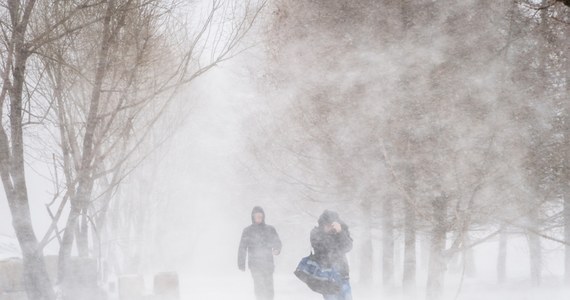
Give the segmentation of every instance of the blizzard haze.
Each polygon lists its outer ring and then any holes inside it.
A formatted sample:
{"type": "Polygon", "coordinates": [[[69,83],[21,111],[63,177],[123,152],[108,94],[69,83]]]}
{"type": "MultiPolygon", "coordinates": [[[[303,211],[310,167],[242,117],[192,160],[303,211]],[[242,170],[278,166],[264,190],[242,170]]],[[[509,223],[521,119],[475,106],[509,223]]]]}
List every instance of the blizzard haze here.
{"type": "MultiPolygon", "coordinates": [[[[353,299],[567,299],[570,295],[570,143],[569,54],[570,6],[567,1],[427,1],[316,0],[218,1],[134,1],[118,0],[84,6],[37,0],[24,38],[37,52],[20,58],[17,34],[3,36],[0,59],[7,96],[2,96],[2,125],[9,138],[0,140],[0,169],[4,183],[0,199],[0,260],[19,257],[30,271],[28,299],[68,299],[68,276],[46,283],[40,257],[59,255],[58,270],[62,275],[74,257],[87,257],[97,262],[97,286],[112,299],[119,299],[112,287],[121,276],[144,276],[146,294],[152,293],[152,277],[159,272],[178,272],[181,299],[255,299],[251,271],[241,272],[237,266],[238,247],[243,229],[251,224],[252,207],[264,207],[267,223],[275,227],[284,246],[275,258],[275,299],[322,299],[293,275],[298,262],[312,251],[309,235],[324,209],[335,210],[348,227],[355,246],[348,254],[353,299]],[[13,102],[22,104],[24,120],[15,123],[13,102]],[[12,55],[28,66],[23,75],[12,64],[12,55]],[[23,149],[18,149],[18,130],[23,127],[23,149]],[[25,81],[18,95],[16,82],[21,74],[25,81]]],[[[0,14],[3,31],[12,33],[12,17],[23,12],[9,5],[0,14]]]]}

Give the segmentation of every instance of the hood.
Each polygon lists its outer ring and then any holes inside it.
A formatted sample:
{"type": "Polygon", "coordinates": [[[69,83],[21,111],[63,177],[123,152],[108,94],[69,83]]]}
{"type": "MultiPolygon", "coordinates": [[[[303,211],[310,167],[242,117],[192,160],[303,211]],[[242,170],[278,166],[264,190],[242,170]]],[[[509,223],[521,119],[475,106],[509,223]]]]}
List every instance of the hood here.
{"type": "Polygon", "coordinates": [[[329,210],[325,210],[320,216],[318,220],[318,223],[320,227],[324,226],[324,225],[333,223],[334,222],[338,222],[340,223],[341,221],[337,212],[329,210]]]}
{"type": "Polygon", "coordinates": [[[252,225],[253,224],[255,224],[253,217],[254,214],[257,213],[262,213],[263,217],[262,222],[261,224],[265,224],[265,214],[263,209],[259,206],[255,206],[252,211],[251,216],[252,225]]]}

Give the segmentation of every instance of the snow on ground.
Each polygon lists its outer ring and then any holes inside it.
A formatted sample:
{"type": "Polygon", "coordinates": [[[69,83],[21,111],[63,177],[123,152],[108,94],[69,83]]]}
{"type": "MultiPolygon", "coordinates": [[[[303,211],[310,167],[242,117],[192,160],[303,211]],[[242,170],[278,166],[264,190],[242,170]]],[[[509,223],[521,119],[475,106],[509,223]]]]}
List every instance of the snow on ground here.
{"type": "MultiPolygon", "coordinates": [[[[527,281],[514,281],[503,286],[498,286],[493,283],[471,282],[467,280],[462,286],[457,297],[459,284],[455,282],[449,284],[444,299],[471,300],[561,300],[570,298],[570,289],[561,287],[559,280],[550,280],[546,278],[542,288],[537,289],[530,287],[527,281]]],[[[253,282],[249,272],[237,274],[214,276],[193,276],[181,278],[181,299],[242,300],[255,300],[253,292],[253,282]]],[[[314,300],[323,299],[320,295],[312,292],[292,274],[277,274],[275,278],[275,300],[314,300]]],[[[423,289],[419,288],[414,298],[405,298],[399,288],[389,292],[384,290],[364,288],[357,283],[352,283],[354,300],[370,300],[385,299],[394,300],[425,299],[423,289]]]]}

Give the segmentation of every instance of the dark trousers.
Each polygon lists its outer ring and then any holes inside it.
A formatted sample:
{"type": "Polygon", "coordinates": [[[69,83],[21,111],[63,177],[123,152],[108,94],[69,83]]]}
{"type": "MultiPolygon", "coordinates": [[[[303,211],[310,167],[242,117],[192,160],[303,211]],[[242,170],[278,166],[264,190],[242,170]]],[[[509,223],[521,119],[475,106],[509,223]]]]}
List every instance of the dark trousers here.
{"type": "Polygon", "coordinates": [[[338,294],[327,295],[323,295],[324,299],[325,300],[352,300],[351,288],[348,277],[344,279],[342,283],[341,290],[338,294]]]}
{"type": "Polygon", "coordinates": [[[273,300],[274,298],[273,271],[251,269],[251,273],[253,278],[254,284],[255,295],[257,300],[273,300]]]}

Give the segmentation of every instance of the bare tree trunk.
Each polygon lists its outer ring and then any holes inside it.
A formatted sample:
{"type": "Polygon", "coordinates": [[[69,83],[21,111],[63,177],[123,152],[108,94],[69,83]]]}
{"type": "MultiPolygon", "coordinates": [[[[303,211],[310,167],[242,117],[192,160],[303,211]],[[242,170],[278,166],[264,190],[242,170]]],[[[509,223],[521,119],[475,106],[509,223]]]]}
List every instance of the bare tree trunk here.
{"type": "Polygon", "coordinates": [[[427,272],[428,267],[429,263],[429,259],[431,250],[431,245],[430,236],[424,235],[422,235],[418,237],[419,249],[419,254],[418,258],[420,263],[419,264],[419,269],[423,272],[427,272]]]}
{"type": "Polygon", "coordinates": [[[82,244],[77,240],[81,238],[86,238],[81,231],[83,230],[88,231],[89,227],[82,228],[81,224],[78,222],[84,210],[86,211],[89,203],[89,198],[91,194],[93,186],[93,179],[89,181],[80,182],[78,186],[78,192],[75,197],[71,202],[71,210],[67,220],[65,229],[59,251],[58,264],[58,283],[64,288],[66,288],[66,277],[69,271],[69,266],[71,258],[73,244],[74,240],[77,242],[78,249],[80,256],[85,257],[88,250],[80,247],[85,247],[85,244],[82,244]]]}
{"type": "Polygon", "coordinates": [[[499,235],[499,244],[497,264],[497,280],[499,284],[505,283],[506,277],[506,273],[507,245],[508,237],[505,224],[501,224],[501,231],[499,235]]]}
{"type": "MultiPolygon", "coordinates": [[[[570,243],[570,167],[569,169],[570,161],[570,104],[566,103],[564,108],[566,115],[561,118],[560,126],[563,133],[563,138],[562,147],[566,153],[562,155],[561,168],[561,189],[564,207],[563,208],[564,225],[565,255],[565,283],[570,286],[570,245],[567,243],[570,243]]],[[[568,67],[570,67],[570,63],[567,59],[565,66],[566,66],[566,94],[570,93],[570,72],[568,67]]]]}
{"type": "Polygon", "coordinates": [[[531,282],[533,286],[540,286],[541,282],[541,269],[542,261],[540,245],[540,239],[537,235],[533,233],[528,233],[528,241],[530,252],[530,270],[531,282]]]}
{"type": "MultiPolygon", "coordinates": [[[[541,283],[542,256],[540,237],[536,233],[535,232],[527,232],[529,250],[530,268],[530,272],[531,282],[533,286],[539,286],[541,283]]],[[[539,224],[538,217],[538,212],[534,209],[530,216],[530,226],[532,230],[539,230],[538,225],[539,224]]]]}
{"type": "Polygon", "coordinates": [[[58,283],[61,284],[63,283],[68,269],[68,263],[71,258],[72,247],[75,237],[75,229],[76,225],[75,221],[79,216],[80,210],[74,202],[71,202],[71,209],[67,220],[65,229],[60,246],[58,260],[58,283]]]}
{"type": "Polygon", "coordinates": [[[393,204],[391,198],[388,198],[383,201],[382,236],[382,266],[383,274],[382,272],[383,284],[385,287],[393,285],[394,271],[394,227],[393,204]]]}
{"type": "Polygon", "coordinates": [[[428,269],[428,274],[426,294],[426,299],[431,300],[436,300],[441,299],[443,293],[445,270],[446,272],[446,263],[444,255],[446,244],[446,238],[447,228],[446,224],[447,206],[445,197],[438,197],[432,202],[433,214],[435,223],[431,235],[431,248],[430,259],[428,269]]]}
{"type": "Polygon", "coordinates": [[[369,285],[372,283],[373,275],[373,256],[372,233],[372,214],[371,212],[372,204],[369,198],[362,201],[361,207],[363,216],[364,236],[363,234],[362,251],[360,273],[360,282],[365,285],[369,285]]]}
{"type": "MultiPolygon", "coordinates": [[[[561,169],[561,180],[560,180],[563,203],[564,233],[564,240],[566,243],[564,246],[565,252],[565,270],[564,276],[566,285],[570,285],[570,246],[568,243],[570,243],[570,166],[570,104],[566,103],[563,109],[566,113],[565,117],[561,117],[560,124],[562,135],[563,136],[562,147],[565,152],[561,157],[560,167],[561,169]]],[[[568,68],[570,67],[570,63],[567,59],[565,66],[566,66],[566,95],[570,94],[570,72],[568,68]]]]}
{"type": "Polygon", "coordinates": [[[405,245],[404,254],[403,286],[404,290],[410,292],[415,290],[416,284],[416,220],[415,209],[409,201],[406,201],[405,209],[404,240],[404,247],[405,245]]]}
{"type": "Polygon", "coordinates": [[[6,185],[10,179],[5,177],[4,171],[2,177],[9,204],[12,217],[12,224],[22,252],[24,271],[24,279],[27,295],[29,299],[47,300],[53,300],[55,297],[45,265],[43,252],[37,240],[32,224],[26,186],[25,186],[23,165],[16,167],[12,165],[11,176],[14,186],[6,185]]]}
{"type": "Polygon", "coordinates": [[[570,243],[570,186],[569,188],[570,183],[566,182],[563,190],[564,212],[563,210],[564,220],[564,239],[566,243],[564,247],[565,249],[565,283],[570,285],[570,245],[567,243],[570,243]]]}
{"type": "MultiPolygon", "coordinates": [[[[13,30],[9,41],[10,47],[4,73],[0,107],[4,106],[7,92],[10,96],[9,109],[10,141],[1,121],[0,125],[0,174],[12,217],[12,223],[22,252],[26,292],[29,299],[40,300],[52,300],[56,298],[48,276],[43,258],[43,252],[39,244],[32,225],[25,173],[23,134],[23,90],[26,73],[26,65],[30,54],[25,41],[25,37],[31,13],[34,7],[35,1],[29,1],[23,4],[18,1],[9,1],[7,5],[13,30]],[[10,81],[10,71],[13,76],[10,81]]],[[[0,110],[0,119],[4,112],[0,110]]]]}
{"type": "Polygon", "coordinates": [[[98,60],[92,92],[84,137],[81,164],[78,176],[77,192],[71,202],[71,211],[68,219],[59,253],[58,279],[60,283],[64,282],[67,271],[72,249],[74,230],[82,211],[86,211],[88,207],[91,194],[93,187],[93,177],[92,179],[93,168],[94,134],[99,121],[98,114],[102,86],[104,77],[108,67],[108,55],[113,36],[111,26],[112,17],[115,12],[115,1],[111,0],[107,4],[104,21],[100,47],[98,55],[98,60]]]}
{"type": "Polygon", "coordinates": [[[81,214],[81,221],[79,224],[79,229],[77,233],[76,239],[78,252],[79,257],[89,257],[89,247],[88,234],[89,230],[88,217],[88,208],[84,207],[81,214]]]}
{"type": "MultiPolygon", "coordinates": [[[[564,234],[566,243],[565,248],[565,281],[567,285],[570,285],[570,245],[567,244],[570,243],[570,163],[570,104],[566,101],[561,101],[561,103],[565,103],[563,110],[565,114],[562,124],[563,139],[563,148],[565,152],[562,156],[562,160],[561,165],[563,169],[561,178],[562,188],[562,195],[564,203],[564,234]]],[[[570,60],[566,59],[564,64],[561,66],[566,70],[565,83],[565,95],[570,95],[570,60]]]]}

